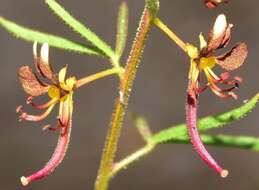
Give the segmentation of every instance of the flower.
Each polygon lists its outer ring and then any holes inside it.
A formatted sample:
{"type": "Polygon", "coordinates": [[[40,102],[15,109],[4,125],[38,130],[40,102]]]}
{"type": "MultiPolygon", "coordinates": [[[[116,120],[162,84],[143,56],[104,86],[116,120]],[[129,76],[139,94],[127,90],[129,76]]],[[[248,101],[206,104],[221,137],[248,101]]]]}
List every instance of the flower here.
{"type": "Polygon", "coordinates": [[[232,24],[227,24],[225,15],[221,14],[217,18],[214,25],[212,30],[209,32],[209,36],[206,42],[202,34],[199,35],[200,41],[200,50],[192,45],[188,43],[186,47],[188,54],[190,58],[191,65],[189,74],[189,78],[190,82],[188,91],[193,91],[197,95],[202,92],[208,87],[218,96],[223,98],[230,97],[237,98],[236,94],[232,92],[235,88],[239,87],[239,83],[243,80],[239,77],[235,77],[233,81],[229,81],[229,73],[225,72],[218,76],[211,70],[217,65],[228,71],[232,71],[242,66],[247,56],[248,52],[246,44],[240,42],[235,45],[231,50],[224,54],[218,56],[213,53],[217,50],[226,47],[230,41],[232,24]],[[204,87],[200,88],[199,86],[200,74],[203,70],[207,78],[208,82],[204,87]],[[224,89],[220,88],[217,84],[231,85],[231,88],[224,89]]]}
{"type": "Polygon", "coordinates": [[[62,161],[65,155],[69,142],[71,131],[72,124],[71,126],[73,107],[73,91],[76,87],[77,81],[75,77],[70,77],[66,79],[67,67],[62,68],[58,74],[55,74],[49,62],[49,47],[47,43],[44,43],[41,48],[40,56],[38,58],[37,51],[37,43],[35,42],[33,46],[33,52],[35,65],[37,74],[28,66],[22,66],[18,71],[18,76],[21,82],[24,91],[28,94],[27,103],[32,105],[35,108],[39,110],[47,110],[40,115],[31,115],[27,113],[22,111],[22,106],[18,106],[16,111],[20,113],[19,120],[36,121],[40,121],[46,118],[51,112],[55,106],[59,103],[59,109],[58,118],[57,122],[54,127],[47,125],[42,129],[59,130],[60,132],[58,142],[55,150],[51,158],[44,167],[40,170],[27,177],[21,177],[21,181],[23,185],[27,185],[31,182],[42,178],[48,175],[55,170],[55,169],[62,161]],[[47,93],[51,100],[46,103],[39,105],[34,103],[32,99],[47,93]],[[43,81],[45,78],[47,82],[43,81]]]}
{"type": "Polygon", "coordinates": [[[190,58],[189,84],[187,91],[186,114],[186,121],[189,135],[192,143],[197,152],[204,161],[224,178],[228,175],[228,171],[219,166],[219,165],[213,158],[206,149],[201,140],[199,134],[197,127],[197,118],[198,98],[199,94],[209,87],[218,96],[223,98],[232,97],[236,99],[237,95],[232,91],[237,88],[242,80],[240,77],[235,77],[234,80],[229,80],[229,73],[225,72],[218,76],[211,70],[217,65],[228,71],[231,71],[236,69],[243,65],[248,53],[247,46],[245,43],[237,43],[231,50],[224,54],[219,56],[215,55],[216,50],[226,47],[230,40],[232,24],[227,24],[225,15],[221,14],[217,18],[212,29],[209,33],[207,42],[204,38],[202,34],[200,34],[200,49],[190,44],[186,44],[186,51],[190,58]],[[208,82],[204,87],[200,87],[200,75],[202,71],[204,72],[208,82]],[[218,86],[219,84],[231,86],[228,88],[222,88],[218,86]]]}

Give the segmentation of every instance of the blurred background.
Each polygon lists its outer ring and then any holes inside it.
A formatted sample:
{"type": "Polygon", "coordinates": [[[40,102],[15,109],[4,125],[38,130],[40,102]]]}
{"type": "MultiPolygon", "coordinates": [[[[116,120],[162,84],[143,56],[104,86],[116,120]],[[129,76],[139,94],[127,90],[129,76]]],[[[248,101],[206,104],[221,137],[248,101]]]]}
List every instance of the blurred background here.
{"type": "MultiPolygon", "coordinates": [[[[83,190],[93,189],[108,124],[112,113],[118,80],[114,77],[102,79],[82,88],[75,93],[75,105],[71,143],[64,161],[52,175],[40,181],[35,182],[25,188],[21,186],[19,178],[23,175],[28,175],[40,168],[48,161],[56,145],[58,133],[50,132],[42,132],[41,127],[46,124],[54,122],[56,116],[54,112],[51,117],[41,123],[19,122],[15,109],[17,105],[25,104],[25,95],[17,78],[17,69],[21,66],[27,64],[32,65],[32,44],[15,38],[0,27],[0,60],[1,64],[0,75],[0,118],[1,122],[0,133],[0,189],[9,190],[19,189],[36,190],[68,190],[72,189],[83,190]]],[[[168,189],[183,190],[194,189],[255,190],[259,188],[259,153],[236,149],[227,148],[209,147],[210,151],[222,165],[231,172],[228,178],[222,179],[202,162],[191,145],[161,145],[151,154],[129,167],[113,179],[110,190],[163,190],[168,189]]],[[[215,10],[209,10],[205,8],[201,0],[162,0],[159,17],[183,39],[194,44],[198,44],[198,34],[202,32],[206,33],[219,13],[225,13],[229,21],[234,24],[233,34],[230,46],[239,41],[246,41],[249,47],[249,56],[244,67],[231,75],[243,76],[244,82],[238,92],[239,100],[223,100],[215,96],[209,90],[201,95],[199,116],[221,113],[241,105],[243,101],[251,97],[258,92],[258,76],[259,27],[258,23],[259,13],[257,0],[248,1],[238,0],[232,1],[228,6],[221,6],[215,10]]],[[[130,101],[129,110],[140,113],[147,118],[153,132],[166,128],[174,124],[184,122],[184,112],[185,94],[187,83],[188,59],[181,50],[154,26],[150,34],[141,63],[130,101]]],[[[0,11],[1,15],[22,25],[46,32],[66,37],[84,43],[85,41],[63,24],[46,6],[43,1],[27,0],[1,0],[0,11]]],[[[60,0],[59,2],[65,7],[77,18],[88,26],[114,48],[117,10],[121,0],[92,1],[73,0],[60,0]]],[[[65,65],[69,64],[69,72],[79,78],[110,67],[108,62],[100,58],[86,56],[55,49],[50,50],[50,59],[55,68],[59,69],[65,65]]],[[[119,145],[117,160],[140,148],[144,143],[135,129],[129,115],[125,120],[119,145]]],[[[258,136],[259,110],[257,109],[245,118],[222,129],[210,131],[210,133],[240,134],[258,136]]],[[[144,4],[144,0],[128,0],[130,15],[128,43],[122,63],[126,60],[138,23],[144,4]]],[[[28,106],[25,106],[27,112],[35,111],[28,106]]]]}

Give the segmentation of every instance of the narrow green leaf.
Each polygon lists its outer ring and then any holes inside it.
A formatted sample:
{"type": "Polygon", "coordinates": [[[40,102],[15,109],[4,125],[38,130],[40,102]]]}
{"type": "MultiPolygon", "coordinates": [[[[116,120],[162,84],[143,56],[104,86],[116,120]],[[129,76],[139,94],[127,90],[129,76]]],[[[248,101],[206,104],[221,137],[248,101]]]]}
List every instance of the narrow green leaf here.
{"type": "Polygon", "coordinates": [[[80,34],[81,36],[89,41],[98,48],[106,54],[109,58],[114,59],[115,59],[115,54],[112,49],[93,32],[88,28],[77,20],[59,4],[54,0],[45,0],[46,3],[55,14],[60,18],[69,26],[76,32],[80,34]]]}
{"type": "Polygon", "coordinates": [[[1,26],[14,35],[15,37],[20,38],[24,40],[33,42],[36,41],[40,43],[42,43],[47,42],[50,46],[58,48],[76,52],[94,55],[105,56],[96,47],[83,45],[61,37],[41,32],[30,29],[23,26],[21,26],[13,22],[2,17],[0,17],[0,26],[1,26]]]}
{"type": "Polygon", "coordinates": [[[119,59],[123,53],[124,50],[126,45],[128,32],[128,7],[126,3],[127,2],[123,2],[120,6],[119,8],[117,24],[117,32],[116,47],[115,52],[118,58],[119,59]]]}
{"type": "MultiPolygon", "coordinates": [[[[201,140],[202,138],[203,143],[208,144],[206,145],[219,146],[228,147],[237,148],[255,151],[259,151],[259,138],[247,136],[240,136],[222,135],[201,135],[201,140]]],[[[174,138],[169,141],[170,142],[174,143],[189,144],[190,142],[189,138],[186,136],[180,136],[175,138],[174,138]]]]}
{"type": "MultiPolygon", "coordinates": [[[[257,104],[259,100],[259,94],[258,94],[252,98],[246,103],[240,107],[225,113],[221,114],[217,116],[209,116],[199,120],[198,125],[200,131],[203,131],[214,128],[218,128],[227,124],[233,121],[240,119],[253,110],[257,104]]],[[[157,144],[162,143],[166,143],[172,139],[182,136],[187,136],[186,124],[181,124],[176,126],[175,126],[161,131],[151,137],[151,141],[152,141],[157,144]]]]}

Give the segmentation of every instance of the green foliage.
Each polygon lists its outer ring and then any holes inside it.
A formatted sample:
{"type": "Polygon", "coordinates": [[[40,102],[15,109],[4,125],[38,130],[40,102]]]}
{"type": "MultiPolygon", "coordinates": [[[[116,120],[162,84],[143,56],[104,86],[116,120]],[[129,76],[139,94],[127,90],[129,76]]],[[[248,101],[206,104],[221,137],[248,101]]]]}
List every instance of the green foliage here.
{"type": "Polygon", "coordinates": [[[60,18],[69,26],[76,32],[80,34],[81,36],[89,41],[95,46],[105,53],[105,55],[112,59],[115,59],[115,54],[111,48],[93,32],[88,28],[77,20],[68,12],[60,5],[54,0],[45,0],[45,1],[53,12],[60,18]]]}
{"type": "MultiPolygon", "coordinates": [[[[250,150],[255,151],[259,151],[259,138],[252,137],[248,136],[240,136],[222,135],[201,135],[202,142],[208,145],[217,146],[231,147],[236,148],[250,150]]],[[[170,142],[174,143],[189,144],[190,142],[189,138],[186,136],[180,136],[170,140],[170,142]]]]}
{"type": "MultiPolygon", "coordinates": [[[[235,120],[237,120],[243,117],[248,113],[253,110],[257,104],[259,99],[259,94],[258,94],[252,98],[246,103],[240,107],[225,113],[221,114],[217,116],[209,116],[199,120],[198,125],[200,131],[204,131],[209,129],[222,127],[222,126],[226,125],[235,120]]],[[[151,137],[151,141],[155,143],[156,144],[166,143],[170,142],[174,139],[181,137],[187,136],[186,124],[182,124],[163,130],[156,134],[151,137]]]]}
{"type": "Polygon", "coordinates": [[[128,7],[126,3],[124,1],[119,8],[118,18],[117,23],[117,32],[116,47],[115,52],[118,58],[119,59],[123,53],[124,50],[126,45],[128,32],[128,7]]]}
{"type": "Polygon", "coordinates": [[[20,38],[24,40],[33,42],[36,41],[40,43],[42,43],[46,42],[51,46],[58,48],[76,52],[85,53],[85,54],[94,55],[104,56],[105,55],[96,48],[97,47],[83,45],[61,37],[41,32],[33,30],[17,24],[2,17],[0,17],[0,26],[4,27],[4,28],[18,38],[20,38]]]}

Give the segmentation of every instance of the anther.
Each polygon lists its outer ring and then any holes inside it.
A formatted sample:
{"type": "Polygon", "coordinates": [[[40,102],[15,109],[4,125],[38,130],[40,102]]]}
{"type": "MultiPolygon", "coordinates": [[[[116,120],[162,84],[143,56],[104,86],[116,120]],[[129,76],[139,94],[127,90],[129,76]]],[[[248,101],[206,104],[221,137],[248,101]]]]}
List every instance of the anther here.
{"type": "Polygon", "coordinates": [[[24,106],[20,105],[18,107],[17,105],[16,111],[17,113],[21,113],[22,111],[22,107],[24,106]]]}
{"type": "Polygon", "coordinates": [[[33,97],[32,96],[29,96],[28,98],[27,96],[26,103],[29,104],[32,102],[33,97]]]}

